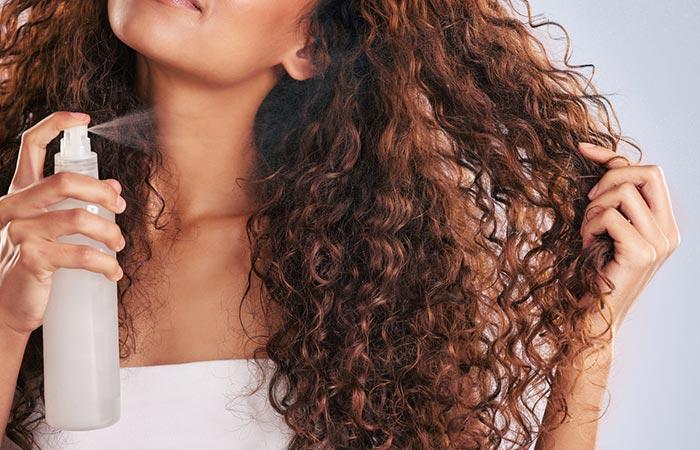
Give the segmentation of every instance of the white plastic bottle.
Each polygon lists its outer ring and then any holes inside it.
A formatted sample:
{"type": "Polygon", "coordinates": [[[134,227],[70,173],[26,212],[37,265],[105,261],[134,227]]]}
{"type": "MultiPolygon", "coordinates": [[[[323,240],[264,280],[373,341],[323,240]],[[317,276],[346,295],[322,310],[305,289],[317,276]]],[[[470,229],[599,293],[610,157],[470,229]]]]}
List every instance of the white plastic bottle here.
{"type": "MultiPolygon", "coordinates": [[[[102,274],[83,269],[61,267],[54,271],[51,290],[43,323],[44,386],[46,421],[51,426],[66,430],[86,430],[102,428],[116,423],[120,417],[120,386],[117,299],[117,282],[109,280],[102,274]]],[[[86,124],[66,129],[60,142],[60,153],[55,154],[55,172],[78,172],[98,179],[97,153],[91,151],[86,124]]],[[[76,208],[84,208],[110,221],[115,222],[115,213],[98,204],[68,198],[49,206],[49,210],[76,208]]],[[[115,252],[102,243],[79,233],[58,237],[60,243],[87,244],[113,256],[115,252]]]]}

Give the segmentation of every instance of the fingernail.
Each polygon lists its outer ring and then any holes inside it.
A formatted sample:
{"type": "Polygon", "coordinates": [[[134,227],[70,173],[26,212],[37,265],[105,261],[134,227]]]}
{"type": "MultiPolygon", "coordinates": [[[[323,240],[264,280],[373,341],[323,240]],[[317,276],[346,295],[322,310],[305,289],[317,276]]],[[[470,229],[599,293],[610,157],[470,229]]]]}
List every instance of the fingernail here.
{"type": "Polygon", "coordinates": [[[591,199],[595,196],[598,190],[599,186],[597,183],[589,192],[588,194],[588,198],[591,199]]]}
{"type": "Polygon", "coordinates": [[[592,207],[588,209],[588,210],[585,214],[583,222],[586,223],[598,214],[604,209],[601,205],[596,205],[592,207]]]}
{"type": "Polygon", "coordinates": [[[123,197],[119,196],[118,198],[117,205],[118,207],[120,212],[122,212],[125,210],[126,204],[125,200],[123,197]]]}
{"type": "Polygon", "coordinates": [[[583,148],[586,149],[590,149],[596,146],[597,145],[590,143],[586,142],[582,142],[578,144],[583,148]]]}

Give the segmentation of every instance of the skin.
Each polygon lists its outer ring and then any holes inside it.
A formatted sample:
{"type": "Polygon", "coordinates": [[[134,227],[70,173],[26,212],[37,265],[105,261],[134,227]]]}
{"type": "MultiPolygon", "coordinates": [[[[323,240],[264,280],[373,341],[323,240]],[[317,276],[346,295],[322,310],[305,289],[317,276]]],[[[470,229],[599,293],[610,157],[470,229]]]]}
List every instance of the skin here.
{"type": "MultiPolygon", "coordinates": [[[[159,182],[159,173],[153,183],[165,198],[167,215],[175,219],[182,230],[181,236],[173,242],[170,233],[153,233],[151,237],[154,249],[153,269],[166,276],[168,283],[158,283],[147,295],[167,307],[157,309],[155,317],[135,319],[136,330],[153,329],[150,338],[137,343],[136,353],[121,366],[138,366],[215,359],[249,358],[252,351],[237,319],[237,304],[245,289],[248,267],[248,246],[243,226],[255,203],[234,180],[250,172],[254,150],[251,141],[254,116],[264,98],[284,71],[300,81],[313,75],[312,66],[305,54],[306,30],[297,18],[309,4],[308,0],[256,0],[202,0],[202,12],[149,0],[109,0],[108,7],[110,24],[116,36],[138,53],[138,92],[154,105],[165,165],[174,176],[167,179],[176,186],[159,182]]],[[[253,310],[241,310],[242,318],[251,336],[264,331],[253,310]]]]}

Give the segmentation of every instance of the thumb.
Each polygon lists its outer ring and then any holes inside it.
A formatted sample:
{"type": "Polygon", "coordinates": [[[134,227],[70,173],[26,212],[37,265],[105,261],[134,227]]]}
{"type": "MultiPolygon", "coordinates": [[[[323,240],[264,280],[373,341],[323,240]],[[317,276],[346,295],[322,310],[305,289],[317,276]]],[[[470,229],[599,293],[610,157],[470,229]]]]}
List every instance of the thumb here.
{"type": "Polygon", "coordinates": [[[88,114],[59,111],[51,114],[43,119],[33,126],[22,133],[19,152],[15,170],[8,193],[28,186],[42,179],[47,145],[64,129],[88,123],[90,119],[88,114]]]}

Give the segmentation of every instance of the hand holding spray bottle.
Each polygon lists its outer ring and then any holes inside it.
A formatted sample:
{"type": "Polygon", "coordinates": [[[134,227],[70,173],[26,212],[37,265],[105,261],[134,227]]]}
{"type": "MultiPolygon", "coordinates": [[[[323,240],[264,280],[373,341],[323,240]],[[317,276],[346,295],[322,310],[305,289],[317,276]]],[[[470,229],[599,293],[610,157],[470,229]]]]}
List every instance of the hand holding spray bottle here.
{"type": "MultiPolygon", "coordinates": [[[[117,299],[117,282],[109,280],[102,274],[79,268],[62,267],[54,272],[51,289],[43,324],[44,383],[46,422],[54,427],[66,430],[87,430],[105,427],[117,422],[120,417],[120,386],[117,299]]],[[[55,172],[75,172],[98,178],[97,154],[91,151],[86,124],[65,129],[60,144],[60,152],[54,155],[55,172]]],[[[116,214],[99,204],[67,198],[50,206],[49,210],[83,208],[114,223],[116,214]]],[[[90,245],[114,257],[117,253],[104,244],[85,235],[77,233],[70,235],[60,236],[57,240],[64,243],[90,245]]]]}

